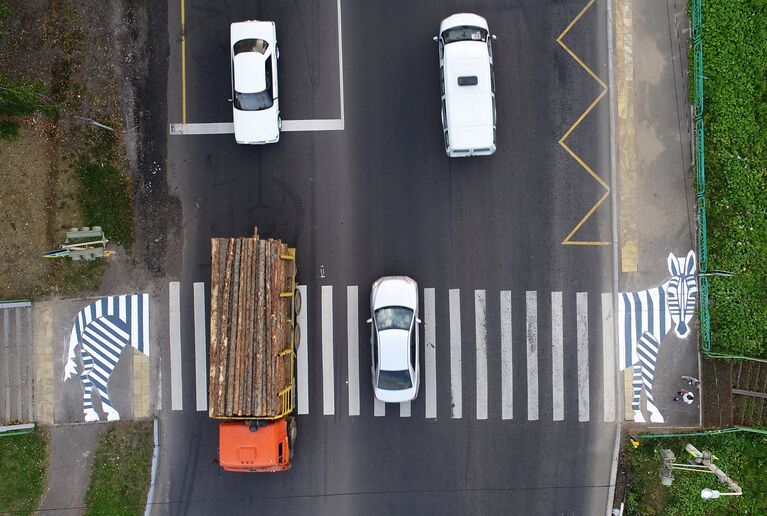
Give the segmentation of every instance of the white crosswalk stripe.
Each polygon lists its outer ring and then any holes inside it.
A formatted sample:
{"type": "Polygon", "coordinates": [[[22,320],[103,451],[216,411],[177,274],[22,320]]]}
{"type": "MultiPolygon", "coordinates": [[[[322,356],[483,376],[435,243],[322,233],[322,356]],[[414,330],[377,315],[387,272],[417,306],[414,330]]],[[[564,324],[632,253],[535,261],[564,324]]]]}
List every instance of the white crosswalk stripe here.
{"type": "MultiPolygon", "coordinates": [[[[469,371],[463,372],[462,314],[470,317],[472,308],[461,305],[461,290],[425,288],[423,292],[423,358],[419,399],[390,408],[390,416],[413,417],[413,408],[423,404],[422,418],[438,418],[438,398],[450,405],[449,419],[463,419],[463,395],[474,396],[474,419],[514,420],[514,390],[522,387],[527,404],[520,417],[533,421],[549,417],[548,407],[540,408],[541,388],[546,401],[551,380],[551,419],[558,422],[577,415],[579,422],[591,422],[591,403],[594,399],[603,422],[616,421],[616,384],[613,297],[610,293],[598,295],[598,306],[592,307],[592,317],[602,325],[594,362],[589,352],[589,292],[565,293],[557,290],[540,297],[537,291],[514,292],[507,290],[498,292],[498,319],[488,317],[488,290],[474,290],[474,350],[466,350],[476,363],[469,371]],[[512,300],[516,296],[519,300],[516,310],[526,319],[516,335],[524,340],[524,350],[518,350],[523,363],[515,372],[513,354],[512,300]],[[551,323],[551,364],[539,354],[541,344],[549,346],[548,322],[538,324],[539,309],[548,310],[542,303],[550,303],[551,323]],[[600,385],[590,385],[591,367],[599,367],[600,385]],[[438,379],[437,366],[439,354],[446,372],[445,377],[438,379]],[[447,319],[437,320],[439,306],[444,308],[447,319]],[[463,389],[464,373],[469,384],[466,394],[463,389]],[[576,396],[568,398],[566,392],[574,387],[576,396]],[[574,335],[567,335],[566,328],[574,328],[574,335]],[[577,400],[570,409],[568,399],[577,400]]],[[[342,383],[338,396],[342,399],[348,396],[348,417],[368,413],[372,405],[373,417],[386,417],[386,403],[361,395],[363,382],[369,382],[369,360],[364,350],[368,349],[368,331],[360,332],[360,317],[368,317],[366,304],[360,301],[358,286],[346,286],[346,310],[334,310],[333,286],[325,285],[313,293],[302,284],[298,289],[304,303],[295,321],[301,328],[296,357],[296,410],[299,415],[310,414],[310,367],[313,360],[320,361],[321,376],[315,384],[322,389],[322,415],[336,415],[336,366],[342,383]],[[308,319],[312,299],[317,300],[319,296],[321,319],[318,323],[320,343],[318,349],[310,350],[308,319]],[[346,328],[346,345],[337,350],[344,365],[336,364],[334,334],[336,324],[346,328]]],[[[194,345],[187,350],[180,334],[184,317],[181,312],[182,294],[189,295],[177,281],[169,284],[169,327],[171,410],[183,410],[182,379],[194,374],[195,410],[207,410],[207,327],[205,283],[193,283],[194,345]],[[195,369],[182,376],[182,357],[193,351],[195,369]]]]}

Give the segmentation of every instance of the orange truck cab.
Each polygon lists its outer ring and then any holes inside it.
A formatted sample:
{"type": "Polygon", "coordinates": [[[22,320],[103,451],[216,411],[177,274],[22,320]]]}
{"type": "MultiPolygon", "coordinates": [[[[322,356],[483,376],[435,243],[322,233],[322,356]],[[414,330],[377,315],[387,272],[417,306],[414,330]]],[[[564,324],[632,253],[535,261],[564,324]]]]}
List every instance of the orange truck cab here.
{"type": "Polygon", "coordinates": [[[292,451],[290,433],[295,434],[295,422],[291,419],[282,418],[277,420],[268,422],[254,421],[233,421],[221,422],[219,426],[219,464],[225,471],[240,472],[272,472],[288,470],[291,466],[292,451]]]}

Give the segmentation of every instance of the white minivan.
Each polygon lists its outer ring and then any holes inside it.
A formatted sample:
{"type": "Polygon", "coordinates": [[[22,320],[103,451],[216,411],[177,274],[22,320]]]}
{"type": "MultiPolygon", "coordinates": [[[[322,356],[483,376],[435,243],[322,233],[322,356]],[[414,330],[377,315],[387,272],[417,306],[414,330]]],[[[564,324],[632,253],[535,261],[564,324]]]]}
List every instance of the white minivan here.
{"type": "Polygon", "coordinates": [[[441,113],[446,152],[449,157],[461,157],[491,155],[496,151],[496,128],[495,89],[491,41],[496,38],[489,33],[487,21],[477,14],[460,13],[449,16],[441,22],[439,35],[434,37],[439,47],[441,94],[441,113]]]}

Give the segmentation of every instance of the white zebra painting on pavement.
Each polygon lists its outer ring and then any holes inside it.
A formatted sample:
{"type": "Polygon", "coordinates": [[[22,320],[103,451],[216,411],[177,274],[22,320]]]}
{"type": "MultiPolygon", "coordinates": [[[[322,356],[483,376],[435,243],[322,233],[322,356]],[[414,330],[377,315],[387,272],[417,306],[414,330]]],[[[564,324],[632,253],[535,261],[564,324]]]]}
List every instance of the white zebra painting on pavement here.
{"type": "Polygon", "coordinates": [[[672,253],[667,257],[668,269],[671,277],[660,286],[636,292],[619,293],[619,353],[621,370],[633,368],[632,393],[632,407],[635,422],[646,422],[640,407],[640,394],[644,387],[647,409],[650,413],[650,421],[662,423],[664,419],[653,401],[653,384],[658,352],[662,341],[672,328],[678,337],[685,338],[690,334],[690,321],[695,313],[698,288],[696,278],[696,258],[692,250],[684,258],[678,258],[672,253]]]}
{"type": "Polygon", "coordinates": [[[68,353],[64,371],[64,382],[77,373],[76,349],[80,344],[80,352],[82,359],[82,370],[79,375],[83,389],[83,408],[85,421],[99,421],[99,416],[93,405],[92,391],[95,386],[100,399],[102,409],[109,421],[120,420],[120,414],[112,405],[109,396],[108,386],[112,373],[122,354],[123,349],[129,345],[149,357],[149,305],[148,294],[142,294],[111,296],[97,300],[79,311],[70,334],[68,353]]]}

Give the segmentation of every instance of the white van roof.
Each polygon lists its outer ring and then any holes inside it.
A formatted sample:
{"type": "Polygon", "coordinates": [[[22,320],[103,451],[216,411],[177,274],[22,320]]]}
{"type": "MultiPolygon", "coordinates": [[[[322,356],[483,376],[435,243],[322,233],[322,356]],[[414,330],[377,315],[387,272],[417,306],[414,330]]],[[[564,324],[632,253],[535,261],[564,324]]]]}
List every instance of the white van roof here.
{"type": "MultiPolygon", "coordinates": [[[[444,48],[444,53],[447,123],[449,133],[450,145],[453,149],[475,149],[489,147],[493,144],[493,115],[491,74],[487,42],[466,40],[449,43],[444,48]],[[476,77],[476,84],[458,85],[459,77],[476,77]]],[[[474,82],[471,80],[462,82],[474,82]]]]}

